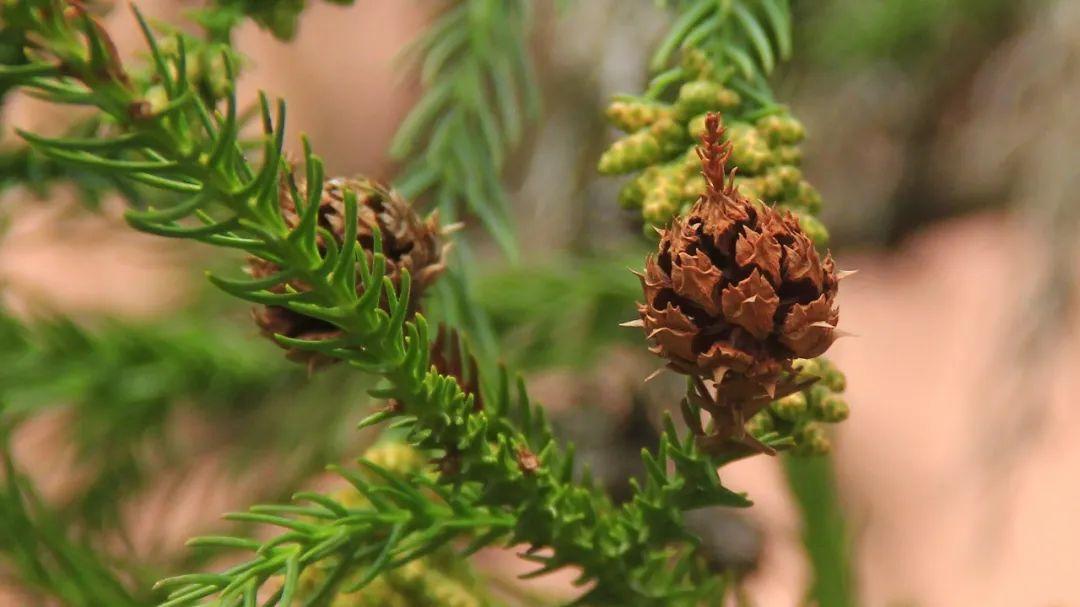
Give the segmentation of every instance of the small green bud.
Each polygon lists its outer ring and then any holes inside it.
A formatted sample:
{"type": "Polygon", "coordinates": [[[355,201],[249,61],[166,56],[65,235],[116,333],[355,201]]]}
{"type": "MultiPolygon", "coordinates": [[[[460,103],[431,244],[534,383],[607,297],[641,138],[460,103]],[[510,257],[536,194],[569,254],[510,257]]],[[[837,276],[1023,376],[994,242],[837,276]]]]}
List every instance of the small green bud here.
{"type": "Polygon", "coordinates": [[[150,114],[156,114],[168,105],[170,101],[169,97],[162,85],[154,85],[147,90],[143,98],[149,105],[150,114]]]}
{"type": "Polygon", "coordinates": [[[718,94],[718,104],[720,109],[724,111],[729,111],[738,107],[742,102],[741,96],[735,91],[724,87],[718,94]]]}
{"type": "Polygon", "coordinates": [[[643,175],[632,179],[623,185],[618,194],[618,201],[621,207],[625,209],[631,209],[640,208],[644,197],[644,191],[642,183],[643,175]]]}
{"type": "Polygon", "coordinates": [[[679,210],[681,204],[685,197],[684,193],[687,180],[683,166],[679,161],[667,164],[649,167],[641,177],[643,196],[641,205],[643,218],[647,225],[662,227],[666,226],[679,210]]]}
{"type": "Polygon", "coordinates": [[[772,201],[778,201],[786,198],[789,193],[793,193],[802,177],[801,170],[791,165],[769,167],[761,180],[763,198],[772,201]]]}
{"type": "Polygon", "coordinates": [[[680,58],[680,66],[687,74],[696,79],[705,79],[713,77],[715,73],[715,67],[713,63],[703,51],[695,48],[691,48],[683,52],[680,58]]]}
{"type": "Polygon", "coordinates": [[[688,122],[687,127],[690,137],[695,141],[699,140],[706,130],[706,126],[707,112],[693,117],[688,122]]]}
{"type": "Polygon", "coordinates": [[[653,125],[649,127],[650,132],[656,137],[662,148],[662,153],[666,158],[677,154],[684,149],[687,142],[687,134],[685,126],[669,117],[664,117],[657,120],[653,125]]]}
{"type": "Polygon", "coordinates": [[[636,132],[653,124],[662,118],[673,116],[674,109],[670,106],[653,102],[631,99],[621,99],[612,102],[605,111],[605,115],[612,124],[624,132],[636,132]]]}
{"type": "Polygon", "coordinates": [[[800,226],[804,232],[809,236],[816,246],[821,247],[827,246],[829,239],[829,234],[823,223],[816,217],[807,213],[799,213],[798,218],[800,226]]]}
{"type": "Polygon", "coordinates": [[[844,392],[846,388],[846,376],[833,365],[829,364],[823,379],[826,386],[831,390],[835,392],[844,392]]]}
{"type": "Polygon", "coordinates": [[[787,201],[791,204],[805,208],[809,213],[816,214],[820,211],[822,204],[822,199],[820,193],[808,182],[802,179],[795,187],[793,196],[787,201]]]}
{"type": "Polygon", "coordinates": [[[710,107],[720,89],[724,88],[719,83],[702,79],[684,83],[680,88],[676,105],[676,111],[683,115],[697,115],[715,108],[710,107]]]}
{"type": "Polygon", "coordinates": [[[702,171],[702,165],[701,160],[697,153],[697,145],[691,145],[684,152],[681,159],[682,169],[683,175],[687,178],[700,175],[702,171]]]}
{"type": "Polygon", "coordinates": [[[822,455],[828,453],[831,449],[831,444],[828,438],[827,433],[823,425],[817,422],[807,422],[797,429],[793,437],[796,444],[796,453],[803,455],[822,455]]]}
{"type": "Polygon", "coordinates": [[[703,176],[697,175],[686,180],[686,181],[683,187],[682,196],[685,199],[695,200],[706,190],[706,182],[703,176]]]}
{"type": "Polygon", "coordinates": [[[797,144],[805,139],[805,128],[801,122],[793,118],[789,118],[784,124],[780,132],[780,141],[785,144],[797,144]]]}
{"type": "Polygon", "coordinates": [[[832,393],[822,382],[817,382],[805,390],[810,404],[810,408],[813,409],[819,403],[832,393]]]}
{"type": "Polygon", "coordinates": [[[731,161],[743,174],[756,175],[772,164],[774,160],[773,155],[766,140],[751,125],[744,123],[734,123],[728,131],[728,138],[732,146],[731,161]]]}
{"type": "Polygon", "coordinates": [[[803,157],[802,151],[800,147],[793,145],[779,145],[774,150],[774,159],[777,164],[786,165],[797,165],[801,164],[803,157]]]}
{"type": "Polygon", "coordinates": [[[792,165],[781,165],[769,169],[768,174],[776,176],[779,180],[784,191],[794,190],[802,179],[802,172],[799,168],[792,165]]]}
{"type": "Polygon", "coordinates": [[[825,368],[820,359],[795,359],[792,363],[792,370],[800,380],[815,379],[822,379],[825,374],[825,368]]]}
{"type": "Polygon", "coordinates": [[[816,401],[815,402],[812,412],[815,418],[821,421],[829,423],[837,423],[847,419],[850,413],[849,405],[843,398],[836,394],[831,393],[816,401]]]}
{"type": "Polygon", "coordinates": [[[799,143],[805,136],[805,130],[802,124],[796,119],[788,115],[774,114],[760,118],[756,124],[757,129],[771,144],[786,144],[790,145],[799,143]]]}
{"type": "Polygon", "coordinates": [[[754,437],[760,437],[775,430],[775,422],[771,413],[767,410],[761,410],[746,423],[745,429],[754,437]]]}
{"type": "Polygon", "coordinates": [[[749,200],[755,202],[763,198],[763,189],[760,178],[740,176],[734,177],[734,184],[740,194],[749,200]]]}
{"type": "Polygon", "coordinates": [[[712,111],[726,111],[738,106],[741,101],[738,94],[725,88],[720,84],[710,80],[701,79],[684,83],[680,89],[675,106],[676,116],[685,119],[712,111]]]}
{"type": "Polygon", "coordinates": [[[808,404],[806,395],[801,392],[797,392],[772,402],[770,406],[774,414],[781,419],[791,422],[796,422],[806,415],[808,404]]]}
{"type": "Polygon", "coordinates": [[[642,216],[647,224],[658,227],[666,227],[673,217],[678,213],[680,206],[680,189],[672,184],[665,182],[658,185],[646,193],[642,205],[642,216]]]}
{"type": "Polygon", "coordinates": [[[726,138],[734,144],[738,142],[748,141],[756,144],[758,142],[767,147],[767,143],[760,133],[751,124],[744,122],[733,122],[726,126],[726,138]]]}
{"type": "Polygon", "coordinates": [[[778,175],[767,172],[757,181],[760,185],[762,198],[766,200],[773,201],[779,200],[782,196],[784,191],[784,185],[782,180],[778,175]]]}
{"type": "Polygon", "coordinates": [[[628,173],[645,167],[662,160],[662,150],[659,140],[650,128],[638,131],[614,142],[599,160],[598,169],[602,174],[617,174],[628,173]]]}

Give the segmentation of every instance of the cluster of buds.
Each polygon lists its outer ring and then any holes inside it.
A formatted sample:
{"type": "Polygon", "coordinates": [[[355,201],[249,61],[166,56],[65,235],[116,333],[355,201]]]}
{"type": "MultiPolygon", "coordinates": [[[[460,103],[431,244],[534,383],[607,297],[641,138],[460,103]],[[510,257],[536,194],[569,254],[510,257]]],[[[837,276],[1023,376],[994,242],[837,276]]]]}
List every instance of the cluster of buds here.
{"type": "MultiPolygon", "coordinates": [[[[470,572],[450,549],[440,549],[428,555],[382,573],[360,592],[337,595],[330,604],[333,607],[480,607],[488,604],[470,572]]],[[[430,472],[429,462],[420,451],[407,444],[394,441],[385,441],[370,447],[363,455],[364,459],[400,476],[406,476],[430,472]]],[[[295,604],[301,604],[318,593],[329,575],[328,570],[311,566],[300,575],[295,604]]],[[[366,497],[353,487],[335,493],[332,497],[345,508],[356,509],[370,508],[371,504],[366,497]]],[[[379,476],[361,471],[366,480],[373,483],[383,482],[379,476]]],[[[361,569],[356,578],[366,573],[361,569]]]]}
{"type": "Polygon", "coordinates": [[[728,125],[726,136],[731,145],[731,164],[739,170],[735,185],[745,197],[755,203],[780,207],[791,212],[807,235],[820,247],[827,243],[828,233],[815,215],[821,208],[821,195],[804,177],[799,167],[801,160],[800,144],[805,134],[802,124],[787,113],[773,113],[754,118],[759,110],[726,85],[726,79],[700,51],[689,51],[683,56],[682,66],[686,79],[681,82],[676,96],[670,103],[623,96],[609,104],[606,114],[611,123],[627,135],[613,143],[600,159],[599,170],[605,174],[635,174],[620,191],[619,200],[625,208],[639,210],[648,232],[666,226],[674,216],[687,212],[705,186],[694,145],[705,131],[706,116],[710,113],[720,114],[728,125]]]}
{"type": "Polygon", "coordinates": [[[837,337],[838,310],[836,306],[838,283],[845,273],[837,272],[831,255],[820,256],[810,238],[790,211],[753,203],[736,188],[728,164],[734,145],[725,138],[718,114],[708,114],[699,154],[705,188],[691,208],[660,231],[660,242],[656,254],[649,257],[641,280],[646,300],[638,305],[639,320],[628,324],[644,328],[654,353],[668,360],[668,367],[693,379],[682,412],[702,447],[716,455],[744,451],[773,452],[767,443],[746,430],[746,423],[774,401],[794,397],[817,382],[818,378],[796,368],[795,361],[823,355],[837,337]],[[710,414],[709,427],[700,424],[700,410],[710,414]]]}
{"type": "Polygon", "coordinates": [[[746,424],[746,430],[758,440],[775,440],[791,439],[795,453],[806,455],[817,455],[830,452],[831,446],[826,430],[826,425],[841,422],[849,416],[849,405],[842,396],[846,383],[844,375],[828,359],[797,359],[791,367],[798,383],[815,382],[805,388],[776,400],[753,416],[746,424]]]}

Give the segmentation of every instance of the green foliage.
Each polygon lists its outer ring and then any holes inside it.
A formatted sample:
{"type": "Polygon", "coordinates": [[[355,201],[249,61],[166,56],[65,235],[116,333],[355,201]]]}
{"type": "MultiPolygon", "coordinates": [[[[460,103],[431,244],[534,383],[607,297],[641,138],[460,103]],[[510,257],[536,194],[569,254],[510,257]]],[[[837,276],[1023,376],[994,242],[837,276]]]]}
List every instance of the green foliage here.
{"type": "MultiPolygon", "coordinates": [[[[219,574],[190,574],[165,581],[173,591],[165,606],[191,605],[212,594],[228,604],[253,598],[261,586],[280,574],[285,581],[269,604],[286,604],[303,568],[331,560],[338,563],[325,588],[310,604],[323,604],[349,572],[365,569],[371,577],[469,534],[475,546],[508,541],[552,550],[547,557],[531,551],[528,557],[540,565],[536,575],[573,564],[581,569],[580,583],[595,582],[585,600],[601,604],[694,605],[707,597],[716,602],[718,584],[690,551],[668,549],[694,541],[682,525],[681,510],[715,505],[746,506],[750,502],[720,485],[716,461],[702,454],[692,440],[682,440],[669,421],[657,452],[643,454],[649,474],[630,502],[617,508],[586,478],[574,478],[573,452],[556,446],[542,412],[520,387],[513,396],[506,373],[490,382],[499,387],[484,395],[485,409],[477,410],[474,396],[429,366],[429,330],[422,316],[406,319],[410,280],[404,273],[398,290],[385,275],[386,261],[380,252],[369,257],[357,248],[355,233],[346,233],[341,246],[318,247],[317,198],[299,202],[300,224],[291,230],[281,217],[277,192],[280,183],[293,183],[289,165],[282,158],[285,105],[262,102],[263,139],[261,163],[255,165],[237,143],[236,95],[231,89],[222,109],[208,105],[187,77],[185,46],[181,38],[167,51],[143,23],[167,102],[148,112],[111,50],[106,33],[85,13],[66,18],[63,3],[53,0],[3,4],[4,21],[33,33],[41,45],[30,64],[0,67],[0,75],[56,103],[96,107],[115,122],[117,133],[108,139],[53,139],[22,133],[45,156],[183,195],[175,205],[128,212],[128,221],[138,229],[163,236],[195,240],[261,257],[284,269],[279,274],[259,281],[211,276],[213,283],[232,295],[255,303],[279,306],[340,327],[341,337],[316,342],[276,337],[293,348],[313,350],[342,360],[383,380],[371,395],[403,404],[374,414],[363,426],[391,420],[425,453],[441,456],[444,468],[438,483],[403,478],[368,465],[387,482],[379,492],[359,481],[357,489],[370,492],[371,508],[355,513],[328,498],[311,494],[298,496],[317,505],[260,507],[238,518],[281,526],[285,533],[265,543],[242,539],[204,540],[202,544],[257,550],[254,559],[219,574]],[[417,498],[421,486],[440,499],[417,498]]],[[[309,192],[321,193],[322,163],[305,144],[303,163],[309,192]]],[[[356,199],[346,198],[346,227],[356,229],[356,199]]]]}
{"type": "Polygon", "coordinates": [[[355,470],[343,469],[339,472],[366,498],[367,505],[348,506],[328,496],[304,493],[295,496],[311,506],[254,506],[249,512],[227,515],[230,519],[279,526],[285,533],[265,542],[222,537],[193,538],[190,546],[253,550],[254,558],[221,574],[190,574],[162,580],[158,586],[172,591],[164,605],[190,605],[209,595],[218,595],[224,605],[240,597],[253,597],[274,576],[283,575],[283,582],[267,604],[291,605],[302,575],[309,568],[318,568],[320,584],[308,593],[304,605],[325,605],[339,593],[348,594],[362,590],[380,574],[430,553],[455,538],[470,535],[485,539],[508,534],[516,522],[510,514],[478,506],[477,487],[451,491],[421,473],[401,477],[367,460],[360,460],[365,469],[384,481],[374,483],[355,470]]]}
{"type": "Polygon", "coordinates": [[[725,73],[731,72],[735,89],[752,97],[768,96],[768,88],[764,84],[764,78],[771,73],[779,61],[789,59],[792,48],[791,19],[787,0],[673,0],[665,3],[675,10],[676,16],[673,25],[653,56],[650,66],[651,70],[658,73],[650,84],[647,96],[654,97],[663,92],[671,83],[691,76],[690,69],[678,62],[678,52],[693,49],[700,50],[725,73]]]}
{"type": "Polygon", "coordinates": [[[188,401],[217,416],[238,413],[260,401],[275,387],[297,382],[299,374],[289,374],[281,364],[267,365],[263,352],[234,329],[218,326],[205,327],[190,323],[171,323],[167,326],[109,323],[95,331],[86,331],[63,317],[42,320],[26,325],[7,315],[0,315],[0,363],[7,371],[0,376],[0,398],[5,403],[4,422],[8,426],[53,407],[63,406],[74,418],[69,431],[80,462],[94,472],[83,489],[73,494],[64,509],[87,529],[118,526],[117,503],[143,484],[152,470],[142,450],[149,439],[165,445],[167,425],[177,404],[188,401]]]}
{"type": "Polygon", "coordinates": [[[181,408],[219,427],[229,424],[229,459],[266,452],[289,453],[266,492],[274,496],[290,491],[327,461],[341,457],[342,441],[334,434],[358,399],[347,397],[355,392],[340,374],[331,373],[305,387],[305,372],[288,364],[250,333],[231,324],[174,316],[166,322],[132,324],[108,321],[88,330],[58,316],[26,323],[5,315],[0,316],[0,399],[0,430],[13,434],[25,422],[49,410],[63,410],[63,438],[74,449],[76,482],[65,488],[64,499],[48,504],[37,498],[31,479],[21,474],[9,476],[7,509],[0,510],[0,536],[11,540],[0,544],[0,566],[14,574],[17,584],[70,605],[150,604],[150,586],[161,567],[177,561],[176,555],[158,553],[150,564],[113,556],[102,547],[131,533],[122,509],[146,487],[162,488],[162,473],[168,471],[167,482],[186,483],[185,456],[211,452],[222,446],[213,441],[192,444],[170,430],[181,408]],[[120,576],[139,602],[101,601],[102,593],[111,592],[103,581],[86,582],[107,575],[120,576]],[[84,573],[82,578],[64,568],[77,566],[84,573]]]}
{"type": "Polygon", "coordinates": [[[0,150],[0,193],[14,186],[25,186],[37,196],[45,197],[54,185],[68,183],[73,184],[77,189],[79,198],[87,207],[98,208],[105,195],[118,190],[123,191],[127,190],[126,195],[132,199],[138,199],[137,193],[129,188],[125,183],[104,175],[78,168],[43,157],[34,153],[28,146],[19,146],[0,150]]]}
{"type": "Polygon", "coordinates": [[[568,259],[558,258],[542,263],[531,263],[478,276],[474,297],[484,308],[501,338],[503,358],[517,368],[528,369],[558,366],[586,369],[603,363],[603,353],[614,343],[641,345],[641,336],[613,322],[613,311],[624,310],[629,318],[642,292],[636,280],[630,279],[628,268],[640,262],[637,254],[568,259]]]}
{"type": "Polygon", "coordinates": [[[956,37],[975,38],[993,36],[995,31],[1007,27],[1010,15],[1014,15],[1026,5],[1039,4],[1042,0],[1019,2],[1012,0],[882,0],[875,2],[863,2],[858,0],[798,1],[795,8],[803,17],[807,57],[813,61],[828,65],[834,69],[863,67],[886,59],[902,69],[934,68],[933,62],[942,50],[956,44],[956,37]]]}
{"type": "MultiPolygon", "coordinates": [[[[203,25],[212,39],[224,42],[229,40],[232,30],[245,18],[249,18],[281,40],[292,40],[297,33],[299,16],[306,7],[308,0],[215,0],[210,6],[194,12],[194,18],[203,25]]],[[[333,4],[347,5],[352,4],[353,0],[326,0],[333,4]]]]}
{"type": "Polygon", "coordinates": [[[16,573],[21,584],[30,592],[57,599],[68,607],[98,607],[105,605],[120,607],[139,607],[146,604],[145,598],[132,595],[115,571],[107,565],[99,549],[85,541],[73,539],[61,517],[49,508],[34,491],[32,483],[16,468],[9,451],[7,431],[0,427],[0,458],[3,468],[0,472],[0,517],[3,527],[0,537],[0,551],[5,557],[3,562],[8,573],[16,573]]]}
{"type": "Polygon", "coordinates": [[[405,58],[417,69],[424,94],[397,131],[389,153],[404,166],[395,186],[410,199],[428,196],[447,222],[455,222],[467,212],[475,215],[508,255],[517,256],[517,247],[510,216],[508,197],[500,178],[509,153],[521,141],[527,121],[537,116],[539,97],[527,48],[530,5],[525,0],[461,0],[452,2],[423,35],[405,51],[405,58]]]}
{"type": "Polygon", "coordinates": [[[779,60],[791,55],[790,13],[784,0],[773,0],[717,2],[700,0],[674,3],[677,13],[674,24],[653,58],[652,69],[658,72],[642,96],[623,95],[615,99],[606,110],[609,121],[628,135],[614,142],[600,159],[599,171],[606,174],[638,173],[624,185],[619,198],[623,207],[640,211],[647,235],[667,225],[674,216],[688,210],[705,188],[696,149],[708,112],[720,113],[726,128],[725,137],[733,146],[729,164],[738,170],[737,187],[746,198],[782,208],[796,215],[804,231],[820,246],[826,245],[829,235],[816,216],[821,206],[820,194],[801,174],[803,126],[773,99],[767,77],[779,60]]]}
{"type": "Polygon", "coordinates": [[[830,458],[824,455],[812,457],[784,457],[783,462],[788,484],[801,512],[803,542],[811,563],[814,577],[807,594],[807,603],[839,607],[853,607],[859,604],[856,597],[852,561],[850,535],[837,493],[837,482],[830,458]]]}
{"type": "MultiPolygon", "coordinates": [[[[355,593],[340,593],[334,603],[335,607],[479,607],[491,604],[488,593],[465,560],[461,559],[450,546],[412,560],[401,567],[389,568],[355,593]]],[[[426,457],[405,443],[389,440],[374,445],[364,453],[363,459],[381,470],[382,474],[372,473],[370,465],[349,476],[368,486],[368,494],[385,489],[387,472],[398,477],[425,476],[421,482],[431,483],[435,475],[433,471],[423,471],[429,466],[426,457]]],[[[302,602],[316,596],[340,562],[327,560],[325,568],[309,567],[299,579],[295,602],[302,602]]],[[[348,489],[333,493],[331,497],[344,507],[359,512],[372,511],[372,501],[350,484],[348,489]]],[[[343,587],[351,587],[369,573],[361,569],[343,580],[343,587]]],[[[438,499],[437,494],[421,488],[419,499],[438,499]]]]}

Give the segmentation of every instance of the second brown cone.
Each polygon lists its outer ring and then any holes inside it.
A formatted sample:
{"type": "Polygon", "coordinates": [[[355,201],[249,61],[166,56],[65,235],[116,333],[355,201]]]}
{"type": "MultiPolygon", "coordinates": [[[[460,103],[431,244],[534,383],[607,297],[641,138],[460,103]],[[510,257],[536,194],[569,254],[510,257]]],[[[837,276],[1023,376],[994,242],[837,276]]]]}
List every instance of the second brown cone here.
{"type": "MultiPolygon", "coordinates": [[[[420,218],[410,204],[395,193],[367,179],[334,178],[324,182],[316,224],[321,229],[317,241],[320,251],[325,253],[327,234],[331,235],[340,249],[346,230],[345,196],[347,191],[355,192],[357,201],[357,242],[369,261],[374,251],[374,233],[377,228],[382,236],[381,252],[386,257],[386,273],[396,288],[400,288],[402,272],[407,270],[412,278],[408,317],[414,316],[424,292],[445,269],[445,247],[437,217],[420,218]]],[[[331,324],[279,306],[262,306],[253,311],[254,320],[264,334],[271,338],[276,334],[303,340],[323,340],[340,336],[341,332],[331,324]]],[[[283,183],[278,193],[282,216],[290,230],[300,224],[300,215],[290,187],[283,183]]],[[[255,278],[267,277],[279,272],[280,268],[265,259],[251,258],[248,263],[249,273],[255,278]]],[[[288,348],[288,358],[314,366],[334,361],[318,353],[288,348]]],[[[307,285],[293,280],[289,285],[299,291],[307,290],[307,285]]],[[[306,197],[306,184],[300,182],[297,189],[301,198],[306,197]]],[[[363,285],[358,281],[356,287],[358,294],[363,292],[363,285]]],[[[284,292],[284,284],[275,289],[284,292]]]]}

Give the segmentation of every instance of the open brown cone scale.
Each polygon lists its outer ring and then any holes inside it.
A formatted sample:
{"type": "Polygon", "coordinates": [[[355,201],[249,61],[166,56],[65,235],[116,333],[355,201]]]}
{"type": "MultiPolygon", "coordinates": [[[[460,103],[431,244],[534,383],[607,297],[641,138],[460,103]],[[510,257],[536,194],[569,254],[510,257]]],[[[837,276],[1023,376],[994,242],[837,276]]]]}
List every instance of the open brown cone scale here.
{"type": "MultiPolygon", "coordinates": [[[[357,242],[370,262],[374,245],[374,232],[377,227],[382,237],[382,252],[386,259],[386,273],[396,288],[400,288],[402,272],[407,270],[412,278],[408,316],[412,317],[418,309],[422,295],[444,270],[446,249],[437,217],[420,218],[409,204],[395,193],[367,179],[333,178],[324,183],[317,220],[320,231],[317,242],[320,249],[325,247],[325,234],[330,233],[340,248],[345,234],[345,193],[352,190],[357,196],[357,242]]],[[[271,338],[276,334],[304,340],[323,340],[339,337],[342,331],[329,323],[277,306],[262,306],[253,310],[254,320],[264,335],[271,338]]],[[[290,229],[300,224],[300,215],[290,187],[284,181],[278,189],[282,218],[290,229]]],[[[287,358],[313,366],[330,363],[335,360],[317,353],[287,348],[287,358]]],[[[251,257],[248,261],[248,271],[255,278],[268,277],[281,271],[274,263],[251,257]]],[[[288,284],[301,292],[307,288],[301,281],[292,281],[288,284]]],[[[297,190],[302,200],[306,196],[306,184],[299,182],[297,190]]],[[[356,287],[358,294],[363,292],[363,285],[358,281],[356,287]]],[[[285,286],[279,285],[273,290],[283,292],[285,286]]]]}
{"type": "Polygon", "coordinates": [[[637,306],[640,320],[633,323],[644,327],[654,353],[667,359],[669,368],[696,378],[689,398],[713,416],[713,442],[745,438],[742,423],[773,399],[801,388],[790,369],[794,358],[812,358],[823,354],[837,337],[838,310],[835,302],[839,278],[830,253],[822,259],[793,216],[744,198],[733,185],[734,172],[726,170],[731,148],[724,140],[719,115],[709,114],[699,150],[707,189],[687,213],[674,219],[661,236],[657,253],[648,257],[642,280],[645,301],[637,306]]]}

